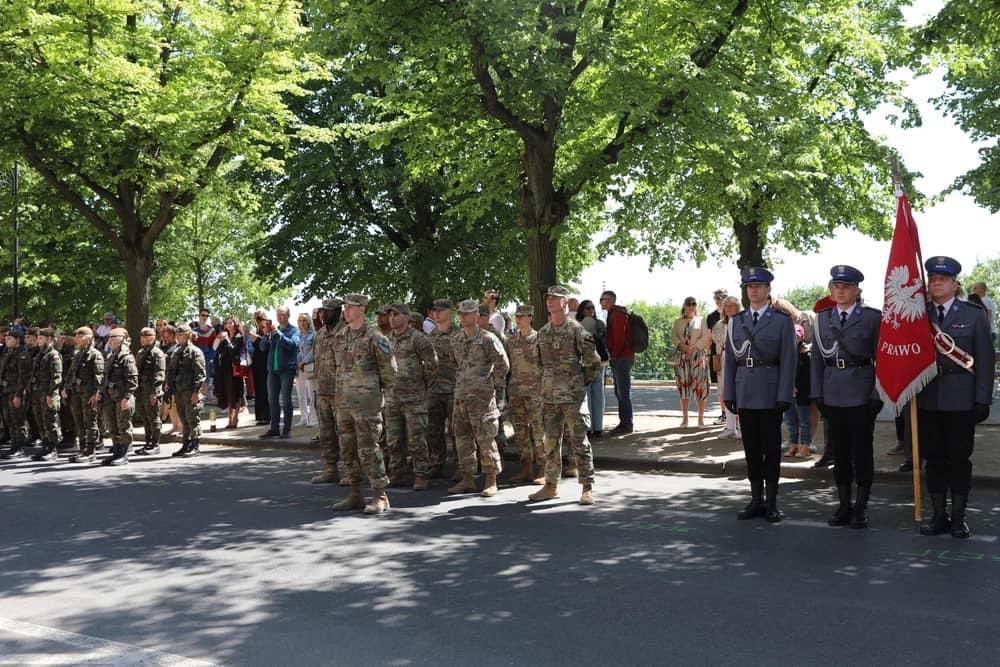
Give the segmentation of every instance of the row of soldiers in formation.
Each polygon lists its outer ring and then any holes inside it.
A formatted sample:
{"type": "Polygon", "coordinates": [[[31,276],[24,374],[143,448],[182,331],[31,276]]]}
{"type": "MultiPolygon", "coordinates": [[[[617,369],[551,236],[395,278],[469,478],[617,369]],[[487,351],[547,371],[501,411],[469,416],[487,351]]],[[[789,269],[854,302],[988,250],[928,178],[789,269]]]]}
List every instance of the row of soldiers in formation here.
{"type": "Polygon", "coordinates": [[[112,448],[103,465],[125,465],[132,450],[132,419],[138,413],[144,428],[145,442],[136,454],[158,455],[161,430],[161,408],[165,400],[174,399],[184,432],[182,446],[173,455],[187,457],[199,454],[200,415],[206,376],[204,353],[190,342],[191,330],[187,325],[176,327],[176,343],[165,351],[158,346],[153,328],[142,329],[139,349],[133,356],[124,327],[111,330],[104,353],[94,345],[94,332],[86,326],[74,331],[72,346],[64,343],[61,355],[53,345],[56,333],[52,328],[3,329],[4,344],[0,352],[0,400],[7,441],[1,458],[21,459],[35,427],[42,448],[30,458],[36,461],[56,461],[58,444],[63,441],[59,410],[68,404],[76,447],[70,462],[94,463],[101,441],[102,426],[111,434],[112,448]]]}
{"type": "MultiPolygon", "coordinates": [[[[989,417],[994,379],[993,350],[989,324],[982,308],[957,298],[960,264],[950,257],[937,256],[925,262],[928,277],[926,313],[935,336],[937,374],[912,400],[917,400],[918,424],[932,509],[931,519],[920,527],[923,534],[934,535],[950,532],[956,538],[966,538],[971,534],[965,516],[972,478],[972,454],[975,425],[989,417]],[[949,492],[951,496],[951,512],[946,511],[949,492]]],[[[876,417],[883,405],[876,388],[875,362],[883,319],[893,322],[898,313],[865,307],[860,304],[861,271],[843,264],[831,268],[830,295],[836,306],[817,314],[810,354],[810,396],[830,425],[834,451],[837,507],[828,524],[861,528],[868,525],[867,507],[873,479],[873,434],[876,417]]],[[[746,289],[749,307],[729,321],[724,361],[723,399],[728,409],[739,416],[752,499],[737,518],[750,519],[760,516],[773,523],[783,519],[777,503],[780,458],[781,415],[793,400],[797,362],[797,347],[791,318],[770,306],[770,284],[774,276],[765,268],[747,268],[741,273],[742,284],[746,289]]],[[[925,305],[918,292],[910,318],[924,313],[925,305]]]]}

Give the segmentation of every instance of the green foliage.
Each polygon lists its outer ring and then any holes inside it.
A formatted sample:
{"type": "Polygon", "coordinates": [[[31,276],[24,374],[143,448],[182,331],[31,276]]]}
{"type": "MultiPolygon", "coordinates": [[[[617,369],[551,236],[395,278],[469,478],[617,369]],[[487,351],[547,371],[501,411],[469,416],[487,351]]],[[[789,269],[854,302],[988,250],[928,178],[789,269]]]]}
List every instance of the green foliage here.
{"type": "Polygon", "coordinates": [[[945,80],[949,89],[936,100],[938,107],[952,115],[961,128],[974,140],[987,142],[980,150],[981,164],[958,178],[952,188],[969,192],[978,203],[994,212],[1000,211],[1000,145],[996,140],[1000,135],[1000,7],[996,1],[949,0],[938,14],[920,31],[919,55],[931,56],[930,63],[947,65],[945,80]]]}
{"type": "MultiPolygon", "coordinates": [[[[961,283],[966,292],[971,292],[973,285],[978,282],[982,282],[986,284],[988,296],[997,304],[1000,300],[1000,258],[993,258],[987,260],[979,261],[970,272],[959,277],[961,283]]],[[[994,312],[994,319],[1000,324],[1000,312],[994,312]]]]}
{"type": "Polygon", "coordinates": [[[822,298],[829,295],[829,289],[823,285],[816,284],[816,285],[801,286],[795,287],[785,292],[781,297],[788,301],[793,305],[800,310],[812,310],[814,304],[822,298]]]}
{"type": "Polygon", "coordinates": [[[673,324],[680,315],[680,307],[671,303],[661,304],[652,304],[640,301],[627,306],[628,310],[643,316],[649,330],[649,347],[646,352],[636,355],[632,373],[637,379],[673,379],[673,369],[667,364],[667,360],[674,348],[671,337],[673,324]]]}

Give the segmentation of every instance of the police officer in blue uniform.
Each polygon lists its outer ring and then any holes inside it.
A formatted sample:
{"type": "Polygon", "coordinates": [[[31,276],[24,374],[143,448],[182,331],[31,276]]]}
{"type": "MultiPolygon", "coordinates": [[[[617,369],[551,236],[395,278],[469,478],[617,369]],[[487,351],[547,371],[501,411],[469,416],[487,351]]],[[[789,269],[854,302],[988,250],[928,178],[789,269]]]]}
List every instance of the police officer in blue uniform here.
{"type": "Polygon", "coordinates": [[[828,525],[835,526],[867,527],[867,506],[874,474],[873,437],[875,418],[883,405],[875,388],[874,358],[876,354],[881,318],[880,310],[861,306],[859,284],[865,279],[861,271],[846,265],[838,265],[831,268],[830,293],[836,307],[821,312],[817,317],[811,354],[811,396],[830,425],[834,449],[834,474],[839,504],[828,525]],[[851,505],[852,481],[857,483],[857,494],[853,510],[851,505]]]}
{"type": "Polygon", "coordinates": [[[741,274],[741,284],[746,287],[749,308],[730,320],[727,336],[728,353],[725,358],[724,400],[727,408],[739,416],[751,490],[751,501],[736,517],[742,520],[762,516],[772,523],[781,521],[782,515],[777,506],[777,493],[779,476],[782,415],[793,400],[798,355],[793,324],[790,317],[770,306],[770,285],[774,277],[766,268],[745,268],[741,274]],[[766,481],[766,503],[763,497],[766,481]]]}
{"type": "Polygon", "coordinates": [[[950,257],[938,256],[925,261],[930,297],[928,311],[937,350],[938,375],[917,395],[918,424],[926,468],[927,485],[933,508],[932,518],[919,529],[923,535],[937,535],[950,531],[954,538],[967,538],[971,534],[966,520],[966,506],[971,485],[972,467],[970,459],[973,449],[975,425],[989,417],[994,379],[993,352],[989,325],[981,307],[956,298],[958,287],[956,277],[961,271],[960,263],[950,257]],[[951,516],[946,510],[947,494],[950,489],[952,499],[951,516]]]}

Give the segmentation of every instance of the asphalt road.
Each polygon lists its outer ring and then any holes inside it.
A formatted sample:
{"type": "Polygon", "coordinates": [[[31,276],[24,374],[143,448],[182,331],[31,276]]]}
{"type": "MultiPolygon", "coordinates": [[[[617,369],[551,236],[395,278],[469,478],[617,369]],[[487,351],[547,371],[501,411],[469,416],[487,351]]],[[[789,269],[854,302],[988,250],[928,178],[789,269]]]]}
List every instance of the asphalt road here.
{"type": "Polygon", "coordinates": [[[915,536],[906,487],[875,488],[871,530],[828,529],[829,490],[813,482],[789,481],[782,486],[785,523],[737,522],[733,515],[744,504],[745,481],[691,476],[599,473],[596,506],[579,507],[577,484],[564,481],[562,499],[527,505],[528,487],[507,487],[495,499],[445,496],[442,482],[426,493],[393,492],[393,510],[383,516],[335,515],[330,508],[345,490],[306,482],[317,465],[312,455],[209,448],[204,457],[182,461],[161,458],[118,469],[27,463],[0,465],[0,507],[4,508],[0,560],[0,664],[472,665],[805,664],[997,664],[1000,599],[1000,494],[974,493],[970,522],[976,535],[968,541],[915,536]]]}

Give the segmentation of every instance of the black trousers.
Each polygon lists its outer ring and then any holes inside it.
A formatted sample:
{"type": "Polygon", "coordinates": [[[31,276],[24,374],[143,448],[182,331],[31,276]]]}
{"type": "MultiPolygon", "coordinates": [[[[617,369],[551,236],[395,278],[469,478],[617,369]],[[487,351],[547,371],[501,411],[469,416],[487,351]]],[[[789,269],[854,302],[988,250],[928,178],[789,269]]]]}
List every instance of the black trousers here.
{"type": "Polygon", "coordinates": [[[834,445],[833,453],[835,462],[834,477],[837,485],[851,485],[855,480],[858,486],[871,487],[874,472],[873,451],[873,433],[875,422],[875,415],[870,407],[866,404],[861,406],[849,407],[826,406],[826,410],[834,445]]]}
{"type": "Polygon", "coordinates": [[[752,482],[764,480],[770,485],[777,484],[780,475],[782,413],[775,409],[754,410],[746,409],[738,409],[739,420],[748,472],[748,479],[752,482]]]}
{"type": "Polygon", "coordinates": [[[922,458],[926,460],[926,474],[928,491],[932,493],[945,493],[950,489],[953,494],[968,495],[971,488],[972,466],[970,459],[974,448],[975,421],[972,411],[944,411],[918,410],[918,424],[922,458]]]}

